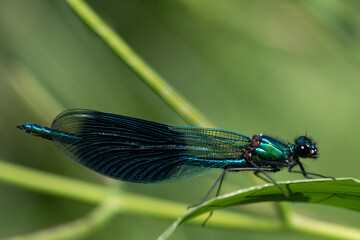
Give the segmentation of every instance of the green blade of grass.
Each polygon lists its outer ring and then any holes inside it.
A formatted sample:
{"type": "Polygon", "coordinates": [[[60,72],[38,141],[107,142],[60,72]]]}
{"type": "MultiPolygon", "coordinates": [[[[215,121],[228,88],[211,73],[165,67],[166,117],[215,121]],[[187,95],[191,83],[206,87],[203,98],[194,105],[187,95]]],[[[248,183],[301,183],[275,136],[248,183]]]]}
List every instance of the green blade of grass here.
{"type": "Polygon", "coordinates": [[[118,206],[118,199],[116,195],[109,193],[108,198],[101,204],[87,215],[78,219],[54,226],[36,231],[28,234],[24,234],[10,237],[2,240],[41,240],[80,239],[84,239],[106,224],[116,215],[116,211],[118,206]]]}
{"type": "Polygon", "coordinates": [[[290,198],[286,198],[277,186],[269,184],[248,188],[213,199],[199,206],[183,216],[183,219],[180,224],[204,213],[218,209],[234,205],[256,203],[270,201],[277,201],[300,202],[321,204],[345,208],[356,211],[360,211],[360,181],[352,178],[342,178],[337,180],[323,179],[299,180],[295,181],[279,182],[279,185],[288,192],[290,198]]]}
{"type": "Polygon", "coordinates": [[[123,38],[119,35],[107,24],[102,20],[100,16],[88,6],[84,0],[67,0],[68,4],[71,8],[86,25],[96,34],[97,34],[102,41],[109,46],[109,47],[116,55],[122,61],[148,86],[167,104],[182,117],[185,121],[194,126],[211,127],[213,126],[199,111],[168,83],[152,68],[127,44],[123,38]]]}
{"type": "MultiPolygon", "coordinates": [[[[286,198],[277,186],[270,184],[248,188],[215,198],[200,205],[179,218],[159,237],[159,240],[168,238],[176,229],[181,224],[191,220],[198,216],[208,212],[234,205],[255,203],[267,201],[273,201],[278,202],[283,201],[312,203],[340,207],[356,211],[360,211],[360,181],[352,178],[342,178],[337,180],[325,179],[318,179],[295,181],[279,182],[279,185],[288,192],[290,198],[286,198]]],[[[311,223],[313,221],[303,220],[299,222],[299,216],[294,215],[290,218],[290,222],[286,224],[286,227],[300,232],[305,232],[336,239],[342,238],[347,239],[360,239],[360,232],[348,229],[338,225],[323,223],[319,226],[311,223]]]]}

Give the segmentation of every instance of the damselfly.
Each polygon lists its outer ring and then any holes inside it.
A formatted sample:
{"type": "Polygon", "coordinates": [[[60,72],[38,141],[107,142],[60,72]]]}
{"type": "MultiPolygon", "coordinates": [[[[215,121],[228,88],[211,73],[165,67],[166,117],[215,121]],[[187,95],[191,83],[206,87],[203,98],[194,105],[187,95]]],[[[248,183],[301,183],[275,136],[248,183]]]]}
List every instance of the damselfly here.
{"type": "Polygon", "coordinates": [[[311,139],[306,136],[299,136],[293,144],[286,144],[274,138],[261,134],[252,137],[226,130],[208,128],[181,126],[171,126],[141,119],[90,110],[75,109],[66,111],[57,116],[53,122],[51,128],[30,124],[19,125],[18,128],[28,133],[53,141],[58,148],[70,158],[82,165],[100,174],[122,181],[147,184],[166,183],[190,179],[218,169],[224,170],[201,202],[205,200],[217,184],[219,185],[216,195],[218,196],[225,174],[229,172],[252,171],[258,176],[277,185],[284,195],[289,198],[288,194],[266,172],[276,172],[286,167],[289,172],[301,173],[306,177],[314,176],[325,177],[321,175],[305,171],[299,158],[318,158],[318,149],[311,139]],[[292,170],[299,164],[300,171],[292,170]],[[261,172],[264,176],[259,175],[261,172]]]}

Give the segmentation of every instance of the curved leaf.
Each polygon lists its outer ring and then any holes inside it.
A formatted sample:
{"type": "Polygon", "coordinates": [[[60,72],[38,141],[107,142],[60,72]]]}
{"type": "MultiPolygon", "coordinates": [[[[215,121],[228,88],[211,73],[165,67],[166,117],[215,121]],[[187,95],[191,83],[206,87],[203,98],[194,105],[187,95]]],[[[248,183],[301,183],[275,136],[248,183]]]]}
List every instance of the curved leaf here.
{"type": "Polygon", "coordinates": [[[279,185],[289,194],[290,198],[286,198],[277,186],[270,184],[261,185],[241,190],[212,199],[191,210],[184,215],[178,218],[158,239],[167,239],[175,230],[179,225],[196,217],[207,212],[208,212],[234,205],[271,201],[278,201],[299,202],[312,203],[340,207],[356,211],[360,211],[360,181],[352,178],[343,178],[335,180],[327,179],[315,179],[279,182],[279,185]]]}

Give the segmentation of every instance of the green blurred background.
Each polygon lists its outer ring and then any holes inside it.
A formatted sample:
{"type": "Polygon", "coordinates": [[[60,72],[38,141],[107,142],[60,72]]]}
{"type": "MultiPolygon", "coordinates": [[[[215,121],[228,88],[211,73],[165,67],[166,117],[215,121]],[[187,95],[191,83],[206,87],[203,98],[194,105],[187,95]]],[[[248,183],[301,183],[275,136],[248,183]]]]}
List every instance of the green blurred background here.
{"type": "MultiPolygon", "coordinates": [[[[265,133],[289,142],[306,131],[319,143],[320,159],[303,161],[308,170],[330,176],[360,178],[358,146],[360,115],[360,0],[310,0],[245,0],[206,1],[202,0],[158,1],[137,0],[109,1],[93,1],[87,1],[136,51],[218,127],[249,135],[265,133]]],[[[86,108],[132,116],[174,125],[186,125],[183,121],[133,74],[73,13],[64,1],[27,0],[0,0],[0,159],[60,175],[92,182],[101,183],[97,176],[68,159],[50,142],[28,136],[15,128],[18,123],[32,122],[49,126],[52,120],[60,111],[70,108],[86,108]]],[[[18,188],[0,182],[0,237],[30,232],[62,223],[86,215],[94,206],[18,188]]],[[[88,239],[155,239],[172,221],[138,215],[123,214],[115,217],[111,222],[88,239]]],[[[189,181],[160,185],[121,184],[127,191],[190,204],[199,202],[219,175],[220,171],[189,181]]],[[[297,239],[320,239],[293,233],[272,234],[208,228],[184,224],[171,239],[277,239],[282,236],[297,239]]],[[[332,207],[304,204],[292,204],[293,208],[305,215],[360,228],[360,219],[358,213],[332,207]]],[[[223,193],[252,185],[246,173],[229,176],[224,184],[223,193]]],[[[226,209],[274,217],[274,211],[268,203],[241,207],[226,209]]],[[[301,175],[289,174],[284,171],[272,176],[278,180],[302,179],[301,175]]]]}

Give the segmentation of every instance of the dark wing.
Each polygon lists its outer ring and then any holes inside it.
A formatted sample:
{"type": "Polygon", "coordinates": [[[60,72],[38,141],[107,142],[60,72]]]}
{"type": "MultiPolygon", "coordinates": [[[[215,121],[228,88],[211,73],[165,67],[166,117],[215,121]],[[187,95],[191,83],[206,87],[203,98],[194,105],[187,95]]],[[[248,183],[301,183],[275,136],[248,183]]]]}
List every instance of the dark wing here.
{"type": "Polygon", "coordinates": [[[244,146],[250,143],[249,137],[234,132],[216,129],[189,127],[168,126],[163,124],[130,117],[88,110],[69,110],[62,113],[53,121],[52,127],[53,131],[52,136],[57,147],[69,157],[82,165],[103,175],[127,182],[144,183],[158,183],[178,181],[188,179],[227,166],[232,160],[242,158],[244,146]]]}

